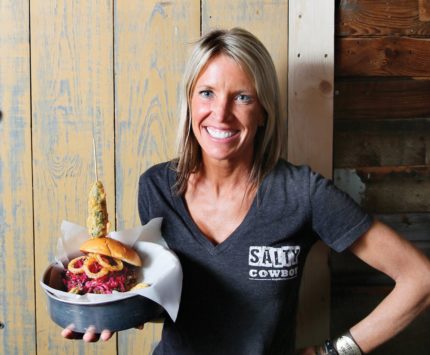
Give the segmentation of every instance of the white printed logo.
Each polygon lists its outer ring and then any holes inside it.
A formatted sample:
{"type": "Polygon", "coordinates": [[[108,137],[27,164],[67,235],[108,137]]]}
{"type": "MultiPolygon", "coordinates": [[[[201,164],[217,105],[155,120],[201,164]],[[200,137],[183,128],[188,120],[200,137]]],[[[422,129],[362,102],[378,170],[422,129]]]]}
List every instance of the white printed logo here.
{"type": "Polygon", "coordinates": [[[295,278],[298,274],[298,266],[300,250],[300,246],[285,246],[277,248],[265,246],[250,246],[249,251],[249,258],[248,262],[250,267],[249,274],[249,279],[254,280],[283,280],[295,278]]]}

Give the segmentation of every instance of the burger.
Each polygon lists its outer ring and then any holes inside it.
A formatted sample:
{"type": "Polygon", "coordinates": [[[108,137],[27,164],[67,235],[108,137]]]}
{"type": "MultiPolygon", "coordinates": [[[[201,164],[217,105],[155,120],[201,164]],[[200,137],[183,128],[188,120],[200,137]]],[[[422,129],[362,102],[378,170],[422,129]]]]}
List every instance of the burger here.
{"type": "Polygon", "coordinates": [[[114,291],[125,292],[136,286],[137,280],[137,268],[142,266],[142,262],[138,253],[132,248],[120,242],[109,237],[90,238],[80,246],[80,251],[85,254],[75,258],[70,261],[63,275],[63,282],[68,292],[78,294],[94,293],[99,294],[109,294],[114,291]]]}

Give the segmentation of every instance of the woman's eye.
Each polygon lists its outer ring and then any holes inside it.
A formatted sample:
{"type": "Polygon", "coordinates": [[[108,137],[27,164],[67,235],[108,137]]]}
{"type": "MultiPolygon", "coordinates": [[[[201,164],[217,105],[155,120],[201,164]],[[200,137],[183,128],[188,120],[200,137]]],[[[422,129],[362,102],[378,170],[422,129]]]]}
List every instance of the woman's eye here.
{"type": "Polygon", "coordinates": [[[212,92],[209,90],[203,90],[199,92],[199,94],[201,97],[208,98],[212,96],[212,92]]]}
{"type": "Polygon", "coordinates": [[[236,100],[242,103],[250,103],[252,101],[252,97],[248,95],[242,94],[241,94],[236,97],[236,100]]]}

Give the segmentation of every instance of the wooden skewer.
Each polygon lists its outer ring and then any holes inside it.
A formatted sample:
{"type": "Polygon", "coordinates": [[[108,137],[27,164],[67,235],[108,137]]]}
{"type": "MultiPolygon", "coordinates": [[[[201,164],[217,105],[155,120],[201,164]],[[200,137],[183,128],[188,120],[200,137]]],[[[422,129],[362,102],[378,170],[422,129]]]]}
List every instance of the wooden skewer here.
{"type": "Polygon", "coordinates": [[[95,173],[96,181],[98,181],[98,176],[97,163],[96,148],[94,136],[92,137],[93,145],[93,151],[94,159],[95,169],[95,173]]]}

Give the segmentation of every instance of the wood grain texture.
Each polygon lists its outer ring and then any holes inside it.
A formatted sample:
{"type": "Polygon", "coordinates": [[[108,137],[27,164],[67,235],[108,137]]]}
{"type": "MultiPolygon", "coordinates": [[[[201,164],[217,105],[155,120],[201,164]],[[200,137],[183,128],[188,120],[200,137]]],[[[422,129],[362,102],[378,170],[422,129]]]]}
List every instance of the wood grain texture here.
{"type": "MultiPolygon", "coordinates": [[[[332,145],[334,66],[334,2],[313,1],[289,1],[289,59],[288,82],[288,159],[295,164],[306,164],[328,178],[332,176],[332,145]]],[[[311,251],[306,263],[301,289],[298,316],[298,347],[320,343],[329,336],[329,322],[330,278],[328,264],[328,247],[318,242],[311,251]]]]}
{"type": "Polygon", "coordinates": [[[425,118],[421,119],[409,119],[345,120],[335,121],[334,130],[334,164],[335,168],[349,168],[371,166],[394,166],[417,165],[425,165],[430,163],[430,118],[425,118]]]}
{"type": "Polygon", "coordinates": [[[336,35],[343,37],[364,37],[393,36],[430,37],[430,22],[424,22],[428,15],[429,11],[425,4],[426,0],[338,0],[336,3],[336,35]]]}
{"type": "Polygon", "coordinates": [[[419,20],[425,22],[430,22],[430,1],[428,0],[420,0],[418,1],[419,11],[419,20]]]}
{"type": "MultiPolygon", "coordinates": [[[[149,167],[157,163],[173,158],[175,154],[175,141],[178,121],[177,112],[177,102],[179,85],[192,42],[200,37],[200,4],[198,0],[190,0],[178,2],[137,1],[116,2],[114,15],[115,19],[115,70],[116,146],[116,184],[117,218],[119,228],[130,228],[140,224],[137,208],[137,189],[139,176],[149,167]]],[[[143,332],[132,330],[119,333],[119,353],[124,354],[139,353],[150,354],[160,339],[161,324],[146,324],[143,332]]]]}
{"type": "MultiPolygon", "coordinates": [[[[31,49],[33,128],[33,147],[35,242],[35,273],[37,280],[54,259],[61,221],[67,220],[86,226],[88,193],[95,178],[92,139],[93,134],[97,148],[98,178],[103,182],[107,195],[108,210],[112,229],[115,228],[114,160],[113,99],[113,44],[112,1],[80,1],[34,0],[31,4],[31,49]]],[[[36,299],[38,353],[73,353],[116,354],[115,340],[108,343],[87,344],[63,339],[60,335],[60,328],[51,321],[46,311],[45,294],[37,286],[36,299]]]]}
{"type": "Polygon", "coordinates": [[[338,77],[335,81],[334,110],[334,119],[337,120],[390,119],[421,118],[430,117],[430,80],[413,80],[409,78],[389,77],[357,77],[353,78],[349,77],[338,77]]]}
{"type": "Polygon", "coordinates": [[[29,16],[28,1],[0,1],[0,161],[0,324],[0,354],[26,354],[35,353],[36,349],[35,335],[34,290],[33,223],[32,198],[30,88],[29,16]]]}
{"type": "Polygon", "coordinates": [[[327,177],[331,177],[332,161],[332,130],[333,112],[334,50],[333,36],[334,8],[316,1],[291,2],[289,15],[291,32],[289,48],[289,86],[288,159],[294,163],[311,165],[313,169],[327,177]]]}
{"type": "Polygon", "coordinates": [[[336,40],[336,76],[395,76],[418,77],[429,77],[430,59],[430,39],[423,39],[400,37],[383,37],[379,38],[341,38],[336,40]]]}
{"type": "Polygon", "coordinates": [[[430,168],[427,164],[423,166],[372,167],[364,167],[352,169],[335,169],[335,181],[336,185],[348,193],[367,211],[371,213],[417,213],[430,212],[430,205],[428,202],[430,198],[430,168]]]}

